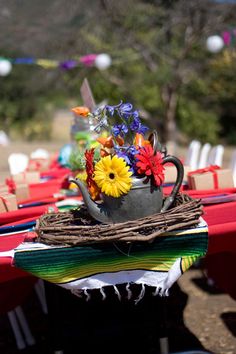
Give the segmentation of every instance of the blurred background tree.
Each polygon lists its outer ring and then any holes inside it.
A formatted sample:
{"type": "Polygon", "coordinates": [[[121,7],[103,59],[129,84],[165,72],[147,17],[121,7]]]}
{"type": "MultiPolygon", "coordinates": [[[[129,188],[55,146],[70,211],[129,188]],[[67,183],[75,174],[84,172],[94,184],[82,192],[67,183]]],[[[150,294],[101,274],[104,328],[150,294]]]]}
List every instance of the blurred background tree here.
{"type": "Polygon", "coordinates": [[[79,1],[69,3],[65,0],[35,0],[31,4],[26,0],[20,2],[1,0],[0,30],[1,55],[6,54],[10,57],[31,57],[63,60],[75,58],[91,53],[108,53],[112,58],[112,64],[109,69],[101,71],[94,67],[88,68],[80,66],[66,72],[59,68],[48,70],[35,66],[15,65],[10,75],[0,79],[1,96],[0,101],[0,126],[8,131],[20,131],[22,137],[30,139],[50,136],[50,120],[53,110],[59,107],[69,108],[74,104],[81,104],[79,89],[84,78],[88,77],[97,103],[105,99],[111,104],[117,103],[121,100],[132,102],[150,127],[159,130],[162,142],[172,141],[186,143],[193,138],[214,143],[222,139],[227,143],[236,143],[236,134],[232,133],[236,125],[235,67],[234,49],[227,48],[216,54],[209,53],[206,48],[206,40],[208,36],[221,33],[228,28],[232,28],[236,22],[236,5],[207,0],[119,0],[79,1]]]}

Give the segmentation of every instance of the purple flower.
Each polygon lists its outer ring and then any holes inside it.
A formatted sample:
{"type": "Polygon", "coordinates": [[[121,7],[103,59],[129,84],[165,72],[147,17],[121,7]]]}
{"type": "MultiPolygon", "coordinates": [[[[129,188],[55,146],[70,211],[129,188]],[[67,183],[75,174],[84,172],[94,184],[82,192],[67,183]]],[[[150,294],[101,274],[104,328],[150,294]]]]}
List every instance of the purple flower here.
{"type": "Polygon", "coordinates": [[[144,135],[149,129],[147,126],[143,125],[140,123],[138,130],[136,132],[144,135]]]}
{"type": "Polygon", "coordinates": [[[150,129],[144,125],[142,125],[139,118],[134,118],[133,122],[130,124],[130,128],[133,132],[143,134],[143,135],[150,129]]]}
{"type": "Polygon", "coordinates": [[[128,103],[124,103],[123,105],[122,103],[118,109],[118,112],[120,116],[126,119],[130,117],[131,115],[132,117],[132,108],[133,108],[132,104],[128,103]]]}
{"type": "Polygon", "coordinates": [[[134,157],[138,152],[137,148],[133,145],[130,145],[128,149],[128,153],[132,156],[134,157]]]}
{"type": "Polygon", "coordinates": [[[141,123],[139,118],[134,118],[132,123],[130,125],[130,129],[135,132],[137,132],[138,129],[141,123]]]}
{"type": "Polygon", "coordinates": [[[121,106],[119,108],[120,112],[123,113],[129,113],[131,112],[133,108],[132,104],[128,103],[123,103],[125,104],[121,104],[121,106]]]}
{"type": "Polygon", "coordinates": [[[105,108],[108,113],[112,116],[113,116],[115,111],[115,107],[114,106],[106,105],[105,108]]]}
{"type": "Polygon", "coordinates": [[[128,165],[131,165],[131,162],[128,155],[123,151],[122,151],[117,148],[116,153],[118,157],[123,158],[128,165]]]}
{"type": "Polygon", "coordinates": [[[138,110],[135,110],[132,115],[133,115],[133,117],[134,119],[139,117],[139,113],[138,110]]]}
{"type": "Polygon", "coordinates": [[[138,152],[134,145],[119,147],[121,146],[116,145],[114,148],[117,156],[123,158],[127,164],[128,165],[130,166],[130,171],[133,173],[135,173],[136,161],[135,156],[138,152]]]}
{"type": "Polygon", "coordinates": [[[123,137],[124,135],[128,133],[128,129],[127,125],[123,123],[124,124],[115,125],[112,129],[112,134],[113,132],[114,136],[118,136],[119,135],[123,137]]]}

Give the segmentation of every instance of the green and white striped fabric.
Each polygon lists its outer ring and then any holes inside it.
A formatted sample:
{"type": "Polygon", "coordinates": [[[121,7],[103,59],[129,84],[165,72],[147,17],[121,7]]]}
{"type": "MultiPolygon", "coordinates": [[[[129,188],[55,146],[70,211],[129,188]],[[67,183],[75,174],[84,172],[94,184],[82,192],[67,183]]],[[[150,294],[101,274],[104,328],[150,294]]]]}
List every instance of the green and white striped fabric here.
{"type": "Polygon", "coordinates": [[[177,230],[166,233],[160,237],[158,237],[151,243],[132,243],[128,244],[114,243],[110,243],[95,245],[70,247],[48,246],[37,243],[25,243],[15,249],[14,258],[14,265],[32,274],[37,277],[59,285],[75,292],[75,290],[100,289],[106,286],[128,283],[133,283],[147,285],[155,287],[160,295],[167,295],[169,289],[173,284],[199,257],[203,257],[207,253],[208,239],[208,228],[204,220],[201,218],[198,226],[191,229],[177,230]]]}

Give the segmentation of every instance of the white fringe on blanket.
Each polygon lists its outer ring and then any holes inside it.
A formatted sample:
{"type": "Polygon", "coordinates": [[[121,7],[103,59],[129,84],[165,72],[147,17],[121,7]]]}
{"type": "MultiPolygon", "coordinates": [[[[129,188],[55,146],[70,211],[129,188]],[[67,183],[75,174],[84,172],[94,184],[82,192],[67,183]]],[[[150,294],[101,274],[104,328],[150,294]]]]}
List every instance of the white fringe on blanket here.
{"type": "Polygon", "coordinates": [[[101,293],[103,301],[106,297],[106,286],[113,286],[115,292],[119,300],[121,300],[121,295],[117,286],[119,284],[126,284],[127,296],[128,300],[134,297],[133,296],[129,285],[133,283],[142,285],[141,291],[137,298],[133,300],[136,304],[144,297],[145,293],[145,285],[157,288],[156,289],[153,294],[155,297],[156,295],[163,296],[168,296],[170,288],[181,275],[181,258],[178,258],[172,266],[168,272],[152,271],[139,270],[127,271],[122,271],[110,273],[106,273],[98,274],[85,278],[62,284],[57,284],[69,290],[74,294],[81,297],[81,292],[84,292],[87,301],[92,297],[92,292],[88,293],[88,290],[99,289],[101,293]]]}

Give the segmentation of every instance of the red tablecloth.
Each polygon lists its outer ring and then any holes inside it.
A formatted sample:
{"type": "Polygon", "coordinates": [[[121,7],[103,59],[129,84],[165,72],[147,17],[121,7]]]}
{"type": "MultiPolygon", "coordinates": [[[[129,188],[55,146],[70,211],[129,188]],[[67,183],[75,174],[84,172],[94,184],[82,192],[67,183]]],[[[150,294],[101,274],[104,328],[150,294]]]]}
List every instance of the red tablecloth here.
{"type": "MultiPolygon", "coordinates": [[[[209,243],[207,255],[204,259],[204,263],[208,276],[209,277],[214,280],[216,286],[229,294],[232,298],[236,300],[236,279],[235,275],[236,259],[236,202],[228,202],[226,203],[204,206],[204,213],[203,217],[207,221],[209,229],[209,243]]],[[[191,191],[187,192],[194,197],[201,198],[205,196],[232,193],[236,193],[236,188],[231,189],[210,191],[191,191]]]]}
{"type": "MultiPolygon", "coordinates": [[[[204,218],[207,222],[209,227],[209,246],[207,256],[205,257],[207,270],[210,277],[214,279],[217,285],[236,299],[236,279],[232,273],[235,267],[236,245],[236,202],[228,202],[226,203],[204,206],[204,218]]],[[[23,209],[8,213],[0,214],[0,225],[19,223],[21,221],[36,219],[47,211],[48,205],[55,206],[55,203],[42,206],[23,209]]],[[[12,259],[8,257],[0,259],[0,266],[2,271],[0,273],[0,283],[26,276],[27,274],[16,269],[11,264],[12,259]]],[[[0,239],[2,250],[6,250],[16,247],[25,237],[21,235],[13,235],[8,237],[8,241],[3,235],[0,239]]],[[[213,191],[186,191],[183,187],[183,191],[194,197],[199,198],[210,195],[226,193],[236,193],[236,188],[232,189],[213,191]]],[[[53,181],[47,182],[51,189],[49,195],[53,190],[53,193],[57,192],[62,180],[60,177],[54,185],[53,181]]],[[[41,186],[33,186],[39,195],[43,188],[48,189],[41,186]]],[[[171,188],[167,187],[163,191],[168,194],[171,188]]],[[[41,193],[41,196],[46,194],[41,193]]]]}
{"type": "MultiPolygon", "coordinates": [[[[38,279],[34,277],[23,274],[17,278],[12,279],[14,280],[9,279],[3,283],[0,283],[0,314],[3,314],[13,309],[22,303],[32,291],[35,284],[38,279]]],[[[20,274],[19,270],[16,271],[20,274]]],[[[1,265],[1,269],[2,271],[2,267],[1,265]]]]}
{"type": "MultiPolygon", "coordinates": [[[[56,212],[58,209],[54,203],[62,198],[55,196],[63,187],[66,177],[71,173],[69,169],[61,167],[55,161],[54,167],[47,171],[41,173],[40,176],[45,178],[50,177],[46,181],[35,184],[30,184],[30,198],[19,203],[30,203],[40,201],[48,204],[40,206],[29,207],[4,213],[0,213],[0,226],[16,225],[37,220],[40,216],[48,211],[48,207],[52,208],[53,207],[56,212]]],[[[0,258],[0,313],[5,313],[23,302],[32,290],[37,278],[36,278],[21,270],[12,266],[12,255],[2,255],[0,258]]],[[[0,234],[0,252],[5,252],[14,249],[26,239],[29,237],[29,232],[22,232],[9,235],[0,234]]]]}

